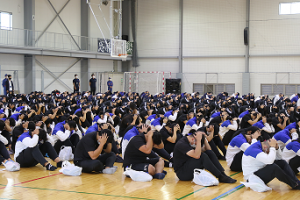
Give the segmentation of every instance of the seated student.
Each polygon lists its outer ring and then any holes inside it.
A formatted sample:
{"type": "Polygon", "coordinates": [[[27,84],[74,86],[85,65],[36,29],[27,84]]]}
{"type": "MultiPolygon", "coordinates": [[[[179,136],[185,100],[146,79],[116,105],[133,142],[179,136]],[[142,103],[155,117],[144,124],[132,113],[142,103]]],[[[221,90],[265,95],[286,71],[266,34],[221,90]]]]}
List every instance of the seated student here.
{"type": "Polygon", "coordinates": [[[19,125],[14,128],[12,134],[12,149],[15,153],[15,146],[18,139],[20,135],[24,134],[23,133],[28,131],[29,130],[33,130],[35,129],[35,125],[34,122],[32,122],[26,121],[19,125]]]}
{"type": "Polygon", "coordinates": [[[275,158],[279,158],[281,153],[276,140],[275,139],[271,139],[263,142],[259,141],[248,147],[244,154],[242,158],[242,167],[244,178],[245,180],[249,181],[250,176],[255,175],[257,176],[266,184],[273,180],[275,178],[279,179],[278,180],[287,184],[294,189],[300,190],[300,181],[298,180],[290,166],[289,166],[285,160],[279,160],[275,158]]]}
{"type": "Polygon", "coordinates": [[[12,148],[11,133],[15,125],[15,120],[13,118],[9,118],[4,121],[5,123],[4,129],[3,129],[1,134],[6,138],[8,142],[7,146],[9,150],[8,149],[9,154],[13,154],[14,152],[12,148]]]}
{"type": "Polygon", "coordinates": [[[155,130],[160,131],[167,122],[168,120],[168,118],[164,117],[166,118],[162,118],[160,117],[155,119],[151,122],[151,126],[152,130],[155,130]]]}
{"type": "Polygon", "coordinates": [[[143,125],[138,127],[134,126],[129,130],[126,132],[123,138],[122,143],[122,158],[124,159],[126,149],[129,142],[133,137],[140,134],[141,133],[146,133],[149,127],[147,125],[143,125]]]}
{"type": "Polygon", "coordinates": [[[107,123],[109,121],[113,124],[114,124],[114,120],[112,119],[116,116],[114,115],[111,113],[111,114],[107,112],[104,114],[103,115],[103,111],[100,110],[98,114],[94,119],[93,122],[97,122],[98,124],[107,123]]]}
{"type": "Polygon", "coordinates": [[[160,131],[161,137],[162,135],[162,140],[164,144],[164,148],[170,155],[174,150],[174,149],[176,142],[178,142],[179,139],[181,139],[182,135],[181,133],[179,124],[175,123],[171,124],[171,122],[167,122],[167,123],[160,131]]]}
{"type": "MultiPolygon", "coordinates": [[[[101,127],[106,123],[98,124],[100,123],[95,123],[95,124],[91,126],[86,130],[85,134],[86,134],[97,131],[101,131],[103,129],[101,127]]],[[[106,128],[107,130],[107,127],[106,128]]]]}
{"type": "Polygon", "coordinates": [[[194,117],[187,122],[184,127],[182,134],[184,136],[188,134],[192,130],[197,130],[202,127],[205,126],[206,122],[205,118],[202,116],[196,116],[198,117],[194,117]]]}
{"type": "Polygon", "coordinates": [[[249,127],[247,130],[252,129],[250,132],[245,130],[233,138],[230,142],[227,149],[226,160],[228,166],[231,170],[232,171],[242,171],[242,158],[243,154],[248,147],[252,144],[256,142],[257,142],[257,138],[261,135],[260,132],[259,128],[255,127],[249,127]]]}
{"type": "Polygon", "coordinates": [[[177,119],[178,111],[180,110],[171,110],[167,111],[164,115],[164,117],[168,118],[168,120],[175,121],[177,119]]]}
{"type": "Polygon", "coordinates": [[[101,172],[107,174],[113,174],[118,169],[113,166],[116,159],[116,155],[112,151],[112,144],[113,136],[110,130],[105,129],[100,131],[90,133],[84,136],[80,141],[77,146],[75,150],[74,157],[74,165],[82,167],[82,171],[86,173],[93,173],[91,172],[99,173],[101,172]]]}
{"type": "MultiPolygon", "coordinates": [[[[148,116],[146,120],[145,119],[145,124],[149,126],[150,126],[152,121],[160,116],[157,116],[159,115],[153,114],[149,116],[148,116]]],[[[140,113],[143,115],[145,114],[140,113]]],[[[145,116],[147,116],[146,114],[145,116]]]]}
{"type": "Polygon", "coordinates": [[[222,123],[219,129],[219,133],[222,138],[222,143],[223,141],[224,145],[228,145],[231,140],[233,135],[237,129],[238,127],[237,118],[232,118],[231,116],[227,116],[226,121],[222,123]]]}
{"type": "Polygon", "coordinates": [[[282,113],[283,114],[279,116],[279,115],[272,118],[272,123],[275,129],[275,133],[276,133],[284,129],[285,129],[286,125],[287,125],[287,121],[290,119],[287,117],[282,113]]]}
{"type": "Polygon", "coordinates": [[[220,182],[227,183],[235,183],[236,181],[225,174],[223,168],[219,162],[215,154],[211,150],[209,145],[205,137],[205,133],[200,131],[194,131],[185,136],[179,140],[175,146],[174,151],[174,169],[176,174],[179,179],[185,181],[189,181],[193,179],[194,169],[198,168],[202,169],[206,169],[219,179],[220,182]],[[204,149],[205,151],[201,150],[204,149]]]}
{"type": "Polygon", "coordinates": [[[278,144],[280,149],[283,150],[285,146],[293,140],[295,140],[299,138],[299,136],[295,128],[291,127],[289,128],[291,129],[285,129],[276,133],[272,138],[276,140],[278,144]]]}
{"type": "Polygon", "coordinates": [[[193,118],[194,116],[194,110],[192,109],[187,113],[189,114],[182,114],[179,116],[178,117],[176,121],[176,123],[178,123],[180,127],[180,130],[183,130],[185,125],[188,121],[189,120],[193,118]]]}
{"type": "Polygon", "coordinates": [[[300,170],[300,138],[294,140],[286,145],[282,153],[282,158],[289,164],[291,168],[294,172],[296,174],[298,174],[300,170]]]}
{"type": "MultiPolygon", "coordinates": [[[[52,138],[54,143],[54,148],[58,154],[63,145],[72,147],[72,151],[74,154],[74,144],[71,143],[70,138],[71,138],[73,134],[71,133],[75,130],[76,126],[76,123],[73,121],[67,121],[69,122],[64,121],[59,123],[54,127],[52,134],[52,138]]],[[[75,134],[74,135],[75,137],[75,134]]]]}
{"type": "Polygon", "coordinates": [[[198,129],[198,131],[201,131],[205,133],[206,134],[206,138],[211,148],[211,149],[215,154],[219,160],[225,160],[226,153],[226,149],[223,142],[222,141],[220,136],[218,132],[215,132],[215,130],[218,130],[214,127],[218,125],[210,124],[207,126],[205,126],[198,129]],[[219,149],[222,151],[223,155],[221,155],[219,149]]]}
{"type": "Polygon", "coordinates": [[[270,118],[262,117],[262,120],[261,120],[251,126],[259,127],[257,128],[261,129],[261,136],[262,136],[264,140],[268,140],[272,138],[274,133],[275,133],[275,130],[272,124],[272,118],[270,118]]]}
{"type": "Polygon", "coordinates": [[[247,128],[251,126],[257,122],[261,117],[261,113],[257,113],[254,111],[251,112],[251,113],[244,115],[241,121],[241,128],[244,129],[242,128],[247,128]]]}
{"type": "Polygon", "coordinates": [[[57,163],[57,167],[61,167],[62,163],[53,147],[47,140],[47,136],[46,132],[42,129],[36,129],[34,130],[29,130],[29,131],[22,134],[18,139],[16,143],[14,158],[19,163],[21,167],[31,167],[36,165],[39,163],[43,166],[48,170],[53,171],[57,169],[56,167],[51,165],[43,156],[47,153],[51,160],[52,160],[57,163]]]}
{"type": "Polygon", "coordinates": [[[5,125],[4,121],[0,120],[0,166],[2,162],[3,163],[6,164],[8,162],[15,162],[13,161],[12,161],[8,152],[5,146],[5,145],[9,144],[8,143],[7,139],[3,136],[2,137],[1,133],[3,130],[5,125]]]}
{"type": "Polygon", "coordinates": [[[160,149],[164,148],[162,142],[160,132],[150,130],[146,133],[141,133],[138,135],[133,137],[129,142],[126,148],[125,153],[123,165],[125,171],[127,167],[139,171],[143,171],[148,173],[154,177],[152,178],[163,179],[167,173],[163,170],[164,168],[164,160],[158,157],[152,158],[147,159],[152,151],[153,147],[160,149]]]}

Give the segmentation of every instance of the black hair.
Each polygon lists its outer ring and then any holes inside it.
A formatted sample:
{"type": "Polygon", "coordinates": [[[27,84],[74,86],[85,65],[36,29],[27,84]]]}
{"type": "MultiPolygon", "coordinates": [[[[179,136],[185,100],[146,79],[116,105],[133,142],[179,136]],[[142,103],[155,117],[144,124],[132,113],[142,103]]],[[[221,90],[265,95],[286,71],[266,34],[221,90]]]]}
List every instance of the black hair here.
{"type": "Polygon", "coordinates": [[[50,119],[52,118],[47,118],[47,120],[45,122],[46,126],[50,124],[52,120],[50,119]]]}
{"type": "Polygon", "coordinates": [[[35,130],[36,127],[34,122],[32,121],[31,120],[28,124],[28,125],[27,129],[31,131],[35,130]]]}
{"type": "Polygon", "coordinates": [[[140,115],[142,119],[142,120],[146,120],[144,118],[148,115],[147,111],[142,111],[141,113],[140,111],[140,115]]]}
{"type": "MultiPolygon", "coordinates": [[[[192,130],[194,129],[190,130],[189,132],[192,136],[193,137],[195,138],[196,134],[196,130],[192,130]]],[[[201,141],[201,145],[203,145],[205,141],[205,137],[203,134],[201,141]]],[[[202,131],[201,130],[201,132],[202,132],[202,131]]]]}
{"type": "Polygon", "coordinates": [[[69,124],[70,128],[74,128],[75,130],[76,126],[76,122],[72,120],[69,120],[67,123],[69,124]]]}
{"type": "Polygon", "coordinates": [[[16,122],[15,121],[13,118],[9,118],[11,128],[12,127],[14,127],[16,122]]]}
{"type": "Polygon", "coordinates": [[[270,117],[268,118],[267,119],[267,123],[272,123],[272,118],[270,117]]]}
{"type": "Polygon", "coordinates": [[[172,123],[172,121],[168,120],[165,126],[172,128],[173,128],[172,123]]]}
{"type": "Polygon", "coordinates": [[[26,114],[22,114],[24,115],[23,120],[23,121],[27,121],[28,119],[28,115],[26,114]]]}
{"type": "Polygon", "coordinates": [[[108,138],[107,137],[107,142],[105,143],[112,143],[114,136],[113,138],[113,134],[110,130],[106,129],[104,129],[102,130],[97,132],[99,136],[101,136],[105,133],[106,133],[108,138]]]}
{"type": "Polygon", "coordinates": [[[230,120],[230,122],[233,118],[231,116],[227,116],[226,119],[226,120],[230,120]]]}
{"type": "Polygon", "coordinates": [[[76,117],[75,117],[72,119],[70,120],[73,120],[78,126],[79,124],[79,119],[77,115],[76,117]]]}
{"type": "Polygon", "coordinates": [[[119,116],[115,116],[114,120],[113,118],[114,123],[114,127],[115,127],[120,124],[120,117],[119,116]]]}
{"type": "Polygon", "coordinates": [[[39,136],[39,140],[42,141],[46,142],[47,140],[47,134],[45,130],[41,129],[37,130],[39,131],[39,135],[37,136],[39,136]]]}
{"type": "Polygon", "coordinates": [[[5,122],[2,120],[0,120],[0,131],[4,131],[3,130],[5,126],[5,122]]]}
{"type": "Polygon", "coordinates": [[[246,132],[251,131],[251,134],[255,133],[256,131],[261,130],[257,127],[255,126],[251,126],[247,128],[246,127],[246,132]]]}
{"type": "Polygon", "coordinates": [[[154,131],[152,137],[153,143],[157,145],[160,145],[162,143],[162,139],[161,135],[158,131],[154,131]]]}

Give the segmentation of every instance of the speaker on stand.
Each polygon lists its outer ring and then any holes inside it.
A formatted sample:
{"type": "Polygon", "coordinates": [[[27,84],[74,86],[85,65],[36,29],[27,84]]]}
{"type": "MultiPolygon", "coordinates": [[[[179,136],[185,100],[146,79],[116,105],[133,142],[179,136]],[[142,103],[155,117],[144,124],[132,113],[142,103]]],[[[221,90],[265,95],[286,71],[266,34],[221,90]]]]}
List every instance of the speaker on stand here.
{"type": "Polygon", "coordinates": [[[166,79],[166,94],[171,93],[180,94],[181,92],[181,79],[166,79]]]}

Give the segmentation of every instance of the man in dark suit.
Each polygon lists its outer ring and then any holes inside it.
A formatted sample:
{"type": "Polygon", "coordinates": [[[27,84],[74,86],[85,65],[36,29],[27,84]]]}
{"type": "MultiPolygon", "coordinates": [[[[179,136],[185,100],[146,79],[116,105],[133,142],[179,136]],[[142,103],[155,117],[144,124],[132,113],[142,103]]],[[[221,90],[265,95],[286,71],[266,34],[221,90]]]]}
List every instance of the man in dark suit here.
{"type": "Polygon", "coordinates": [[[8,81],[6,83],[6,88],[7,94],[12,95],[14,94],[14,87],[12,79],[11,81],[12,78],[10,74],[8,76],[8,81]]]}

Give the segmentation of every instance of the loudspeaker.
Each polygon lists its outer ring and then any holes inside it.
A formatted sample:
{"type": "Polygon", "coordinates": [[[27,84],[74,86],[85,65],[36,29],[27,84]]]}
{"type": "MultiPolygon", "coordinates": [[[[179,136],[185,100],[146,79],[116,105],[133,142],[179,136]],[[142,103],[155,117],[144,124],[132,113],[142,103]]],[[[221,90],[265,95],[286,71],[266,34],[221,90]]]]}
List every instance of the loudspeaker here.
{"type": "Polygon", "coordinates": [[[122,35],[122,40],[124,40],[128,41],[128,35],[122,35]]]}
{"type": "Polygon", "coordinates": [[[171,93],[180,94],[181,92],[181,79],[166,79],[166,94],[171,93]]]}
{"type": "Polygon", "coordinates": [[[247,26],[244,30],[244,44],[247,45],[248,45],[249,39],[249,29],[247,26]]]}

